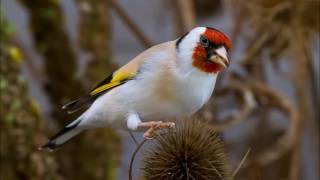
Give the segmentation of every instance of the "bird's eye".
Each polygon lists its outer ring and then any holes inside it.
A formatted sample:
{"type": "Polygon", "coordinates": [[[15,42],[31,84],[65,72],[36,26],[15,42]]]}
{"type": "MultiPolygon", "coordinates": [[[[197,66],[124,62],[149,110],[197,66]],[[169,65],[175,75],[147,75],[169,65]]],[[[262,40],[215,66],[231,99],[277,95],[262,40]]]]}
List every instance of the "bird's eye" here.
{"type": "Polygon", "coordinates": [[[205,36],[201,36],[200,38],[200,42],[204,47],[208,47],[209,45],[209,41],[205,36]]]}

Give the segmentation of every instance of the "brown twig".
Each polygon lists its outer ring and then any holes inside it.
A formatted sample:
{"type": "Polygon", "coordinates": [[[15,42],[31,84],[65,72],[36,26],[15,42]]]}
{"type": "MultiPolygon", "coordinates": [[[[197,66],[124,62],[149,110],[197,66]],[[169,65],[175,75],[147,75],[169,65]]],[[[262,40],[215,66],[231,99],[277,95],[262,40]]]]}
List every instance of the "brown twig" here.
{"type": "Polygon", "coordinates": [[[266,81],[267,78],[258,79],[256,71],[261,72],[266,71],[266,66],[269,58],[262,58],[267,54],[263,54],[264,50],[269,50],[270,59],[273,63],[283,59],[284,55],[291,55],[288,57],[294,57],[287,64],[293,64],[294,68],[291,75],[292,85],[296,91],[297,103],[297,110],[294,105],[290,103],[287,97],[271,89],[269,84],[265,83],[257,82],[250,83],[251,88],[257,100],[263,103],[267,103],[268,108],[259,113],[259,120],[263,120],[263,118],[270,119],[270,108],[278,109],[287,116],[289,124],[284,133],[274,144],[252,158],[251,162],[257,162],[265,167],[276,160],[281,159],[280,163],[291,163],[287,165],[290,172],[282,172],[282,174],[289,175],[289,179],[300,179],[299,175],[301,160],[301,143],[303,136],[304,125],[306,120],[313,119],[312,114],[315,110],[310,102],[315,99],[310,90],[312,84],[310,81],[312,74],[310,51],[310,37],[308,21],[316,20],[305,17],[306,14],[315,14],[305,12],[310,10],[310,2],[306,3],[292,0],[294,1],[250,1],[242,2],[232,1],[244,7],[240,7],[246,12],[246,23],[242,29],[243,33],[248,32],[243,29],[250,26],[249,45],[244,56],[240,62],[248,72],[246,79],[252,76],[261,81],[266,81]],[[293,152],[288,156],[282,157],[289,152],[293,152]]]}
{"type": "Polygon", "coordinates": [[[237,175],[240,169],[243,165],[248,157],[249,153],[250,155],[251,148],[249,148],[240,162],[237,167],[232,173],[232,178],[230,179],[234,179],[236,175],[237,175]]]}
{"type": "Polygon", "coordinates": [[[192,0],[173,0],[173,5],[176,11],[175,16],[176,26],[177,34],[180,35],[181,35],[191,29],[195,26],[195,17],[194,6],[192,0]]]}
{"type": "MultiPolygon", "coordinates": [[[[278,33],[279,29],[280,27],[281,29],[281,24],[279,24],[273,23],[274,19],[276,18],[278,14],[290,8],[290,3],[286,2],[284,2],[274,8],[270,11],[263,9],[259,10],[263,12],[268,12],[267,14],[265,13],[248,13],[251,14],[256,14],[254,15],[258,17],[253,18],[252,23],[255,24],[259,24],[257,29],[256,31],[256,35],[251,43],[249,48],[247,48],[247,53],[246,51],[245,55],[240,62],[244,65],[251,64],[254,58],[253,57],[257,54],[263,49],[273,36],[274,34],[278,33]],[[265,17],[261,18],[263,17],[261,16],[267,16],[265,17]]],[[[250,10],[255,12],[257,8],[261,8],[260,6],[256,6],[251,3],[246,3],[246,9],[250,10]]]]}
{"type": "Polygon", "coordinates": [[[82,78],[85,89],[91,89],[94,84],[91,84],[105,78],[105,76],[112,73],[116,67],[115,63],[112,61],[112,57],[111,44],[107,40],[111,38],[111,26],[110,5],[109,1],[82,0],[76,0],[79,11],[78,36],[81,37],[77,39],[80,46],[86,53],[90,54],[89,59],[86,70],[82,78]]]}
{"type": "Polygon", "coordinates": [[[291,14],[292,18],[290,23],[292,30],[291,42],[300,42],[298,43],[292,43],[292,49],[293,53],[296,59],[295,58],[294,64],[295,70],[293,75],[294,79],[293,83],[296,87],[296,95],[298,102],[298,107],[300,111],[297,124],[298,124],[297,131],[297,136],[294,141],[295,143],[292,156],[292,160],[289,172],[289,177],[291,180],[295,180],[299,179],[300,171],[300,158],[301,145],[303,137],[304,126],[307,119],[312,119],[312,105],[308,101],[313,98],[308,95],[311,94],[310,82],[309,78],[310,76],[310,72],[308,72],[308,60],[311,58],[306,49],[310,49],[307,45],[307,39],[308,35],[305,30],[301,25],[302,18],[301,18],[303,7],[304,6],[298,5],[299,2],[295,0],[292,0],[292,5],[291,14]]]}
{"type": "Polygon", "coordinates": [[[131,31],[144,47],[147,48],[151,47],[153,44],[149,38],[147,38],[147,37],[129,16],[125,11],[119,4],[116,0],[111,0],[111,5],[114,9],[115,11],[118,15],[131,31]]]}
{"type": "Polygon", "coordinates": [[[251,113],[255,106],[255,101],[252,93],[248,87],[244,84],[240,83],[241,82],[234,80],[230,80],[233,81],[229,83],[230,85],[221,89],[218,89],[216,93],[218,97],[218,98],[224,95],[231,93],[240,93],[241,104],[240,109],[238,113],[233,113],[231,116],[224,118],[221,122],[223,123],[217,123],[221,121],[211,123],[213,127],[216,131],[223,131],[238,124],[242,121],[251,113]]]}
{"type": "Polygon", "coordinates": [[[260,164],[265,166],[276,160],[289,151],[292,147],[297,137],[297,130],[299,127],[298,114],[295,108],[286,96],[282,95],[278,92],[272,89],[267,85],[260,82],[254,82],[250,84],[250,85],[255,95],[267,101],[263,103],[268,103],[271,107],[279,109],[286,114],[287,114],[289,122],[289,126],[285,133],[268,149],[254,156],[252,159],[260,164]]]}

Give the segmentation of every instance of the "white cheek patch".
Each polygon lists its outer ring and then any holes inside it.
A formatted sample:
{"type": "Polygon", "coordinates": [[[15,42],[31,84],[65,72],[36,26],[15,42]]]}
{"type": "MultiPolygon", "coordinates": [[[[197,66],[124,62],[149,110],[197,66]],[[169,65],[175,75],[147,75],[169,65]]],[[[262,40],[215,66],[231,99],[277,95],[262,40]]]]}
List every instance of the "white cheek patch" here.
{"type": "Polygon", "coordinates": [[[179,67],[182,72],[188,72],[193,70],[194,68],[192,65],[192,56],[194,49],[199,41],[201,34],[203,34],[205,32],[206,28],[202,27],[197,27],[192,30],[184,37],[179,45],[177,55],[179,67]]]}
{"type": "Polygon", "coordinates": [[[180,53],[184,54],[185,53],[192,53],[193,50],[196,46],[199,41],[201,34],[203,34],[205,32],[206,28],[202,27],[198,27],[196,28],[195,28],[191,31],[183,38],[181,43],[179,45],[179,49],[180,53]]]}
{"type": "Polygon", "coordinates": [[[227,56],[227,52],[225,48],[226,47],[221,46],[223,47],[218,48],[216,51],[217,54],[223,58],[228,61],[229,64],[229,60],[227,56]]]}

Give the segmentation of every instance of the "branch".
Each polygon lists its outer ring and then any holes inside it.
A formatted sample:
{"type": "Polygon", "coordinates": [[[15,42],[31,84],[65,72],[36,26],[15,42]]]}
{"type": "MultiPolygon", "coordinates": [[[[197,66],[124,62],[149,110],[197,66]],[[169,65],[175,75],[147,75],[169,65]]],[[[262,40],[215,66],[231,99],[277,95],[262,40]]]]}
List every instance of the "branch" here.
{"type": "Polygon", "coordinates": [[[115,11],[118,15],[131,31],[144,47],[147,48],[151,47],[153,44],[150,39],[147,38],[147,37],[129,16],[125,11],[119,4],[116,0],[111,0],[111,7],[112,5],[115,11]]]}
{"type": "Polygon", "coordinates": [[[256,103],[255,102],[254,97],[249,87],[242,83],[236,80],[231,80],[230,85],[226,87],[217,90],[216,94],[218,97],[216,98],[220,98],[225,95],[230,94],[240,94],[240,110],[236,113],[234,113],[220,121],[220,120],[211,123],[211,124],[216,131],[223,131],[236,125],[243,121],[252,111],[254,108],[256,103]]]}

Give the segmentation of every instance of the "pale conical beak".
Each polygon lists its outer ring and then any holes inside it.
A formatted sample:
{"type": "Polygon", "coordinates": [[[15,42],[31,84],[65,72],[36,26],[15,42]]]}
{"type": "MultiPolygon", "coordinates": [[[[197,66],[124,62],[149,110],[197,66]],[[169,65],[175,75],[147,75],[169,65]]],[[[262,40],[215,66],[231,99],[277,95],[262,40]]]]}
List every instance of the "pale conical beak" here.
{"type": "Polygon", "coordinates": [[[225,48],[223,47],[221,47],[216,50],[215,49],[215,54],[211,55],[209,59],[209,60],[218,64],[225,68],[227,68],[229,65],[229,60],[227,56],[227,52],[225,48]]]}

